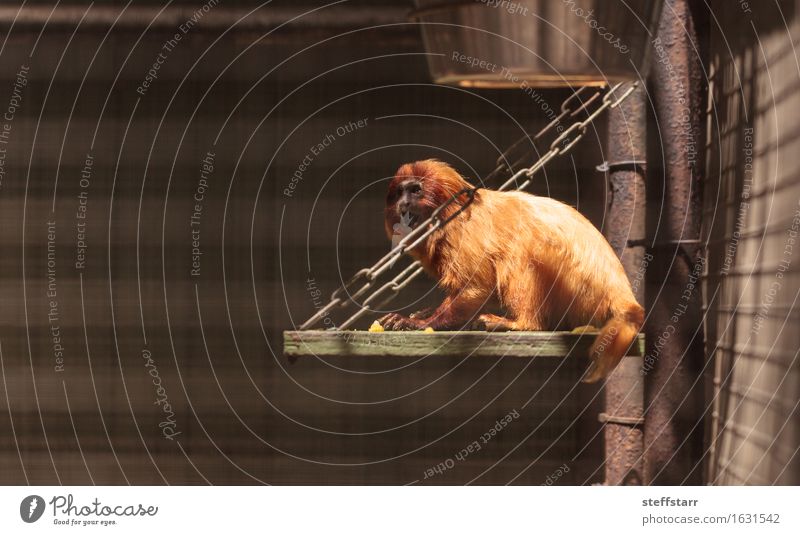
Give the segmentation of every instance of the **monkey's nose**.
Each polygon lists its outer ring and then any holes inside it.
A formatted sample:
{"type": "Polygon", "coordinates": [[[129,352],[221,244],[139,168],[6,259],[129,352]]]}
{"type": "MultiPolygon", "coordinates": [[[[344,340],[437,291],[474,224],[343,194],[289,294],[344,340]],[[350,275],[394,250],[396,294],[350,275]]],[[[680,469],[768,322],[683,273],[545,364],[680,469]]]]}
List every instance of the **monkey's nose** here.
{"type": "Polygon", "coordinates": [[[401,215],[405,213],[409,210],[409,202],[404,200],[402,200],[398,202],[398,210],[400,211],[401,215]]]}

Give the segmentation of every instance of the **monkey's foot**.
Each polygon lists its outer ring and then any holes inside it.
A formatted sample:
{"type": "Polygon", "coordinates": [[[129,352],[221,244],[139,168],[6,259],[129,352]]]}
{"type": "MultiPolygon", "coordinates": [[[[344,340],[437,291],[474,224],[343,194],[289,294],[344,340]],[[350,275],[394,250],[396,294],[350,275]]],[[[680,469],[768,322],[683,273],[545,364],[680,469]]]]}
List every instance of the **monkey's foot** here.
{"type": "Polygon", "coordinates": [[[584,326],[580,326],[575,328],[570,331],[573,334],[595,334],[600,332],[600,329],[592,325],[586,325],[584,326]]]}
{"type": "Polygon", "coordinates": [[[390,313],[382,317],[378,320],[381,326],[386,330],[391,330],[395,331],[404,330],[420,330],[425,328],[426,326],[423,321],[415,319],[394,313],[390,313]]]}
{"type": "Polygon", "coordinates": [[[483,329],[487,331],[505,331],[514,330],[514,321],[492,314],[481,314],[476,321],[476,325],[479,329],[483,329]]]}

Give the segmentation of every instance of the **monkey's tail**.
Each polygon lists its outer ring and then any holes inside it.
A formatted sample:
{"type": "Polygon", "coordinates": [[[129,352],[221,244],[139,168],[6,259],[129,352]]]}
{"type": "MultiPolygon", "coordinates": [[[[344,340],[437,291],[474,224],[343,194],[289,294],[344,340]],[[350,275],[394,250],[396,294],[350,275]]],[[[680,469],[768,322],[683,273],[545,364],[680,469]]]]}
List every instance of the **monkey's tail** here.
{"type": "Polygon", "coordinates": [[[611,373],[625,355],[636,338],[643,323],[644,313],[642,307],[637,304],[631,304],[625,308],[623,312],[612,316],[603,326],[590,349],[590,356],[592,360],[582,380],[586,383],[593,383],[605,378],[611,373]]]}

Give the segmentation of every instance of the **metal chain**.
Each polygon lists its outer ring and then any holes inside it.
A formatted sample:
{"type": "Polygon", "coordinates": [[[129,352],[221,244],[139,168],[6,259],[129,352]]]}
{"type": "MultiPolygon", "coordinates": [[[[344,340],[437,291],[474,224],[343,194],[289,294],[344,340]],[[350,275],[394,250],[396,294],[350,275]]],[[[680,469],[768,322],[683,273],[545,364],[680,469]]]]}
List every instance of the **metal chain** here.
{"type": "MultiPolygon", "coordinates": [[[[398,243],[394,248],[371,267],[360,270],[344,285],[338,289],[332,294],[330,302],[300,326],[300,330],[308,329],[322,319],[336,306],[345,307],[352,303],[374,285],[375,279],[393,266],[394,262],[408,250],[412,250],[419,245],[434,232],[445,225],[467,207],[474,200],[475,188],[465,188],[452,196],[449,200],[436,209],[428,219],[414,229],[402,239],[398,243]],[[441,217],[442,212],[448,207],[460,200],[465,194],[467,199],[455,212],[445,219],[441,217]],[[362,286],[350,296],[344,298],[342,294],[349,294],[359,282],[363,282],[362,286]]],[[[410,270],[405,270],[397,277],[395,294],[403,288],[422,271],[420,262],[414,262],[412,266],[421,268],[412,272],[407,280],[402,280],[401,276],[410,270]]],[[[350,317],[339,329],[351,324],[356,318],[350,317]]],[[[378,292],[386,291],[383,286],[378,292]]]]}
{"type": "Polygon", "coordinates": [[[562,103],[559,114],[532,138],[527,134],[521,137],[496,159],[496,168],[484,179],[484,183],[488,183],[494,180],[504,171],[513,173],[514,169],[531,158],[535,143],[544,135],[568,116],[573,117],[582,111],[602,94],[602,88],[591,88],[587,86],[583,86],[576,91],[562,103]],[[521,148],[523,149],[520,155],[515,159],[513,164],[507,163],[513,153],[521,148]],[[591,90],[595,91],[586,101],[581,101],[580,97],[591,90]],[[576,102],[582,102],[581,106],[575,109],[570,108],[576,102]]]}
{"type": "MultiPolygon", "coordinates": [[[[612,101],[613,96],[624,83],[619,83],[610,88],[602,97],[602,102],[591,114],[587,111],[590,105],[598,99],[603,91],[600,87],[584,102],[579,98],[591,89],[582,86],[562,103],[559,114],[534,136],[531,142],[532,148],[528,148],[509,165],[508,160],[521,147],[526,148],[525,141],[531,138],[526,134],[509,147],[496,161],[496,167],[484,180],[485,184],[506,171],[513,175],[496,190],[505,191],[515,185],[515,191],[523,190],[531,184],[533,176],[554,158],[567,154],[584,137],[588,126],[608,108],[615,108],[637,88],[639,82],[632,82],[622,95],[612,101]],[[586,119],[574,123],[560,133],[551,143],[548,150],[531,166],[514,171],[516,167],[529,158],[536,141],[568,117],[574,117],[585,111],[589,113],[586,119]],[[523,177],[525,181],[517,186],[517,181],[523,177]]],[[[455,194],[447,201],[436,209],[429,218],[420,224],[402,239],[394,248],[371,267],[360,270],[346,283],[333,293],[329,302],[298,328],[302,330],[309,329],[329,314],[336,307],[344,308],[355,303],[360,309],[338,326],[336,330],[345,329],[366,314],[382,307],[397,296],[399,292],[424,271],[419,261],[414,261],[391,280],[375,290],[358,305],[355,301],[373,287],[377,278],[393,266],[402,255],[418,246],[432,234],[443,227],[462,212],[472,203],[477,188],[465,188],[455,194]],[[443,211],[455,204],[459,204],[459,208],[446,218],[442,217],[443,211]],[[376,298],[389,293],[375,308],[370,306],[376,298]],[[359,288],[352,292],[360,284],[359,288]]]]}

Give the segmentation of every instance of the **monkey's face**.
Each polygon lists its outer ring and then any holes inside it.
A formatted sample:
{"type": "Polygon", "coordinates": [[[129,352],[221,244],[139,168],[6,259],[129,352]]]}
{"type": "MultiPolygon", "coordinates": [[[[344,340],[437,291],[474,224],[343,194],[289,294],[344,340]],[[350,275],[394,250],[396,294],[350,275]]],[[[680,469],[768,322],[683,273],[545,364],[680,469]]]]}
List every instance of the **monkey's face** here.
{"type": "Polygon", "coordinates": [[[423,180],[415,177],[405,177],[400,180],[392,180],[386,202],[386,219],[388,224],[393,225],[400,222],[407,227],[414,228],[429,217],[433,210],[432,202],[426,196],[423,180]]]}
{"type": "Polygon", "coordinates": [[[385,231],[390,240],[397,234],[407,233],[411,229],[416,228],[430,217],[434,211],[445,203],[461,190],[470,185],[458,173],[449,166],[436,160],[427,160],[406,164],[400,167],[390,183],[385,208],[385,231]]]}
{"type": "Polygon", "coordinates": [[[389,203],[393,202],[395,214],[411,228],[415,227],[424,219],[426,219],[424,212],[426,212],[424,200],[425,196],[422,187],[422,180],[415,178],[410,178],[399,183],[393,188],[389,190],[389,203]]]}

